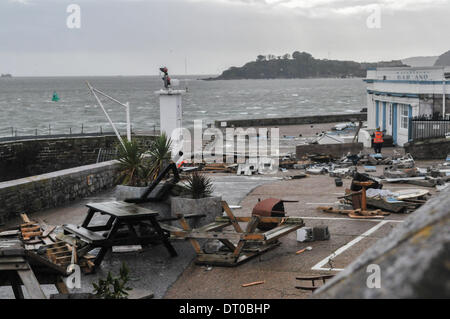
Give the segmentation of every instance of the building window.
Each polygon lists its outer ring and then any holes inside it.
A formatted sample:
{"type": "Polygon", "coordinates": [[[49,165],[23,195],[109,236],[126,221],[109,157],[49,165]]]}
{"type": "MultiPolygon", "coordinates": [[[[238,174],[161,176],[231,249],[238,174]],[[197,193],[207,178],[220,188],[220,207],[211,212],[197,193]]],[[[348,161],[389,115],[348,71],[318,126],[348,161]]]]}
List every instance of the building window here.
{"type": "Polygon", "coordinates": [[[400,127],[403,129],[408,129],[409,123],[409,106],[407,105],[400,105],[400,127]]]}

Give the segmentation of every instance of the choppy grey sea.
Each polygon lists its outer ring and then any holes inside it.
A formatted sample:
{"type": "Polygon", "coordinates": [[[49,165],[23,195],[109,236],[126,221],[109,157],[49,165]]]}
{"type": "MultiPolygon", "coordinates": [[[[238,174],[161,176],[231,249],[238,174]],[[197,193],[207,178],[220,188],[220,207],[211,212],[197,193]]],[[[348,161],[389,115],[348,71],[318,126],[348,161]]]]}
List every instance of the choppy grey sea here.
{"type": "MultiPolygon", "coordinates": [[[[60,133],[80,133],[82,124],[84,132],[91,132],[112,131],[101,109],[96,103],[94,98],[88,90],[85,83],[86,79],[95,87],[123,102],[129,102],[131,106],[131,117],[134,130],[149,131],[159,128],[159,110],[158,97],[153,93],[162,87],[162,81],[158,76],[140,77],[85,77],[0,78],[0,136],[7,136],[15,132],[19,135],[47,134],[50,128],[51,134],[60,133]],[[52,95],[55,90],[59,96],[60,102],[52,102],[52,95]]],[[[297,79],[202,81],[200,76],[184,76],[179,78],[181,82],[180,88],[188,87],[188,93],[183,96],[184,125],[188,127],[193,125],[193,120],[200,119],[207,123],[217,120],[255,118],[267,118],[330,114],[359,111],[365,104],[365,88],[362,79],[297,79]]],[[[119,106],[110,102],[104,102],[111,117],[121,131],[125,131],[126,121],[124,110],[119,106]]]]}

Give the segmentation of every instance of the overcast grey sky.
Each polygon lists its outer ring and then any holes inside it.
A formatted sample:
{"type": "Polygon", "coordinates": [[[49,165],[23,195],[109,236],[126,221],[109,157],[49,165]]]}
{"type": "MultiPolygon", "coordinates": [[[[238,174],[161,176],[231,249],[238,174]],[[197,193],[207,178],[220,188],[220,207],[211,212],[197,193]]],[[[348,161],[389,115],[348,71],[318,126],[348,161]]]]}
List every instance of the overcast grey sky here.
{"type": "Polygon", "coordinates": [[[345,59],[359,61],[373,61],[397,59],[415,56],[438,55],[450,49],[450,0],[69,0],[0,0],[0,73],[11,73],[18,76],[73,75],[144,75],[157,74],[159,65],[167,65],[173,74],[185,74],[185,59],[189,74],[218,74],[231,66],[238,66],[255,59],[258,54],[270,54],[280,55],[298,50],[308,52],[318,58],[345,59]],[[66,11],[68,4],[78,4],[81,9],[81,29],[69,29],[65,22],[69,15],[66,11]],[[374,5],[378,5],[381,10],[381,28],[368,28],[366,20],[374,11],[374,5]]]}

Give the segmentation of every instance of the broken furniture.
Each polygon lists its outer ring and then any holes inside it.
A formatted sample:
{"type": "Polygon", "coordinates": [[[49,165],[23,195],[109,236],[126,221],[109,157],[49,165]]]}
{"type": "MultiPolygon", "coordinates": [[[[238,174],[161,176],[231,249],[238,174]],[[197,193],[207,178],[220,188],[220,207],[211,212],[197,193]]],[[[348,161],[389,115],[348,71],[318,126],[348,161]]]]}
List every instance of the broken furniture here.
{"type": "Polygon", "coordinates": [[[346,215],[351,218],[358,219],[384,219],[384,215],[385,217],[391,213],[380,211],[382,210],[376,210],[370,211],[359,209],[339,209],[332,207],[317,207],[317,210],[329,213],[343,214],[346,215]]]}
{"type": "Polygon", "coordinates": [[[398,159],[394,159],[392,162],[393,166],[396,168],[412,168],[415,166],[415,162],[414,159],[411,154],[407,153],[406,155],[398,159]]]}
{"type": "Polygon", "coordinates": [[[226,202],[222,201],[222,205],[227,217],[218,217],[215,222],[196,229],[191,229],[184,218],[182,214],[178,214],[179,220],[182,228],[161,224],[162,228],[170,232],[171,237],[185,239],[189,239],[197,254],[196,263],[199,264],[223,266],[233,267],[238,265],[279,245],[278,239],[304,226],[303,220],[298,217],[264,217],[256,215],[249,217],[236,217],[226,202]],[[224,245],[224,249],[211,253],[207,253],[202,249],[198,239],[213,239],[218,240],[224,245]],[[257,227],[262,223],[275,223],[276,227],[270,230],[263,232],[258,232],[257,227]],[[239,223],[247,223],[244,230],[239,223]],[[232,226],[231,230],[224,230],[228,226],[232,226]]]}
{"type": "Polygon", "coordinates": [[[93,203],[85,205],[89,208],[86,218],[80,226],[67,224],[63,226],[64,231],[88,243],[90,249],[86,249],[87,252],[95,248],[101,248],[96,257],[92,260],[94,267],[98,267],[101,263],[105,255],[113,246],[128,245],[145,245],[161,240],[172,257],[178,255],[168,239],[168,234],[162,230],[159,223],[156,218],[158,214],[157,212],[143,208],[133,204],[122,202],[106,202],[104,203],[93,203]],[[108,216],[108,220],[105,225],[97,226],[90,226],[91,221],[96,213],[108,216]]]}
{"type": "MultiPolygon", "coordinates": [[[[180,181],[180,178],[177,166],[174,162],[170,162],[159,174],[156,178],[148,187],[142,195],[138,198],[131,198],[123,200],[128,203],[143,203],[153,201],[158,201],[162,200],[165,195],[180,181]],[[172,179],[163,184],[156,197],[149,197],[154,189],[155,190],[164,178],[168,177],[172,170],[173,175],[172,179]]],[[[183,152],[180,151],[178,154],[178,158],[182,158],[180,157],[183,156],[183,152]]]]}
{"type": "Polygon", "coordinates": [[[294,287],[301,290],[313,291],[312,292],[316,290],[326,283],[327,280],[332,278],[335,276],[333,275],[318,275],[320,276],[300,277],[296,277],[296,280],[303,281],[311,281],[312,286],[301,285],[294,287]],[[318,286],[315,285],[316,281],[322,282],[322,284],[318,286]]]}
{"type": "MultiPolygon", "coordinates": [[[[269,217],[285,217],[286,211],[285,213],[284,202],[299,202],[295,201],[284,200],[273,198],[262,200],[258,199],[258,203],[255,206],[252,211],[252,216],[269,217]]],[[[278,223],[270,223],[260,222],[257,228],[261,230],[269,230],[274,228],[278,226],[278,223]]]]}
{"type": "Polygon", "coordinates": [[[24,295],[21,286],[23,285],[27,291],[29,298],[34,299],[47,299],[41,288],[41,284],[54,284],[60,293],[68,293],[68,289],[62,279],[69,275],[66,268],[51,262],[44,257],[33,251],[26,250],[22,241],[18,236],[19,232],[15,235],[0,237],[0,286],[11,286],[16,299],[24,299],[24,295]]]}

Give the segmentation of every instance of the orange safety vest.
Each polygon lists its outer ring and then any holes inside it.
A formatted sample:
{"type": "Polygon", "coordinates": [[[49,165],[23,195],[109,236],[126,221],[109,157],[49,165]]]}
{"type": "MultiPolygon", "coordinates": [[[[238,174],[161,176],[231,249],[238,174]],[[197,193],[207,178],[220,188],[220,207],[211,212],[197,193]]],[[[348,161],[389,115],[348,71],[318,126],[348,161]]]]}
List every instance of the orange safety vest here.
{"type": "Polygon", "coordinates": [[[376,132],[375,133],[374,143],[382,143],[384,142],[383,137],[383,133],[378,131],[376,132]]]}

